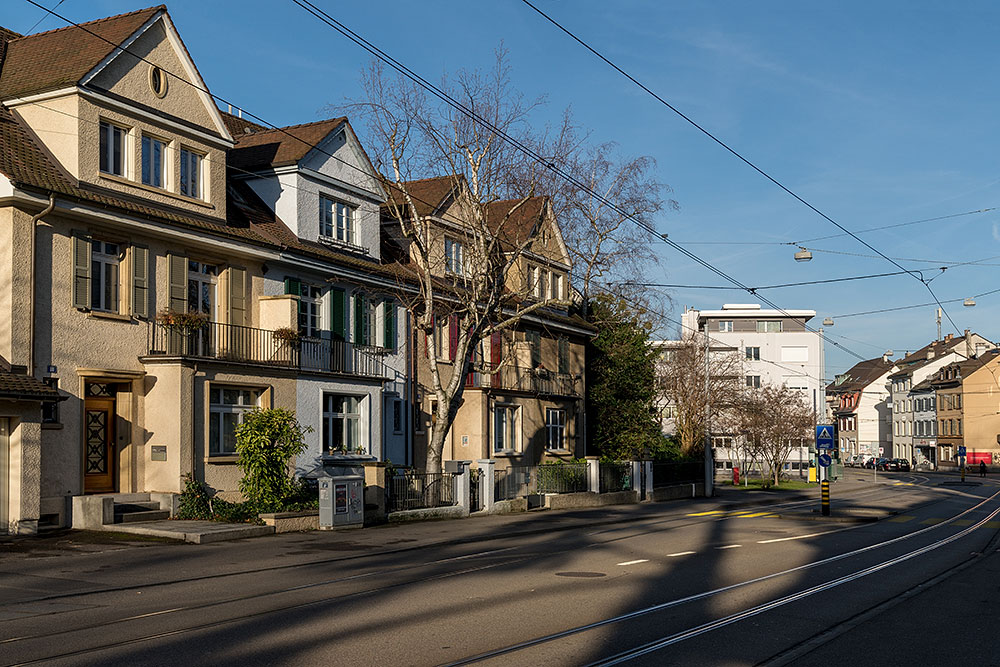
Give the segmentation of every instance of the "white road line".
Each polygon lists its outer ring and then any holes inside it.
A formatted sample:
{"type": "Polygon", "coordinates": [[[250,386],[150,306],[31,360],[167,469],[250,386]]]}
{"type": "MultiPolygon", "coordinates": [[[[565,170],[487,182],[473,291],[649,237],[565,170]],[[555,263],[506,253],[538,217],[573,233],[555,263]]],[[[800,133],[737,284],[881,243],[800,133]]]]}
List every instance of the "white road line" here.
{"type": "Polygon", "coordinates": [[[729,545],[717,547],[718,550],[722,550],[735,548],[739,548],[743,545],[737,544],[731,544],[733,545],[729,545]]]}
{"type": "Polygon", "coordinates": [[[832,530],[803,535],[757,541],[758,544],[767,544],[808,538],[855,529],[862,527],[869,524],[860,524],[858,525],[832,530]]]}
{"type": "Polygon", "coordinates": [[[648,561],[648,559],[638,559],[636,560],[628,561],[616,564],[620,566],[625,566],[643,563],[648,561]]]}
{"type": "Polygon", "coordinates": [[[678,557],[687,555],[691,555],[697,553],[694,551],[686,551],[684,552],[680,552],[666,555],[668,556],[666,557],[678,557]]]}

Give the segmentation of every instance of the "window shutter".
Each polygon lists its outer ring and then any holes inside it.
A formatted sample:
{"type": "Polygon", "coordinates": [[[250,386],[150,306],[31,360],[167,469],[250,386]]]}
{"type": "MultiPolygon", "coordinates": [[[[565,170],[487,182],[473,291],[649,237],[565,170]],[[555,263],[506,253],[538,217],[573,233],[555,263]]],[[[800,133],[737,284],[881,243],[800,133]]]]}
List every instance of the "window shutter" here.
{"type": "Polygon", "coordinates": [[[139,318],[149,318],[149,249],[142,246],[132,246],[132,315],[139,318]]]}
{"type": "Polygon", "coordinates": [[[284,281],[285,291],[286,295],[292,294],[290,295],[301,296],[301,281],[297,279],[286,277],[284,281]]]}
{"type": "Polygon", "coordinates": [[[354,341],[356,345],[363,345],[368,343],[363,339],[363,332],[364,298],[363,294],[355,294],[354,299],[354,341]]]}
{"type": "Polygon", "coordinates": [[[538,368],[541,364],[541,336],[539,332],[528,332],[527,336],[530,343],[531,355],[531,362],[532,368],[538,368]]]}
{"type": "MultiPolygon", "coordinates": [[[[494,371],[499,367],[503,360],[502,339],[502,334],[499,332],[493,332],[490,337],[490,363],[494,371]]],[[[494,387],[500,387],[500,374],[495,372],[491,378],[491,385],[494,387]]]]}
{"type": "Polygon", "coordinates": [[[395,304],[392,299],[386,299],[383,303],[384,335],[384,347],[390,350],[395,350],[397,342],[396,339],[396,313],[395,304]]]}
{"type": "Polygon", "coordinates": [[[168,254],[169,309],[176,312],[183,312],[187,310],[187,259],[185,255],[168,254]]]}
{"type": "Polygon", "coordinates": [[[228,323],[232,325],[246,326],[247,322],[246,303],[247,273],[245,269],[230,266],[228,270],[229,276],[229,308],[228,323]]]}
{"type": "Polygon", "coordinates": [[[561,374],[569,374],[569,350],[568,339],[562,337],[558,339],[558,372],[561,374]]]}
{"type": "Polygon", "coordinates": [[[91,279],[91,254],[92,248],[90,237],[80,232],[74,232],[72,239],[72,248],[74,271],[74,275],[72,301],[75,308],[90,309],[91,279]]]}
{"type": "Polygon", "coordinates": [[[345,307],[346,295],[344,290],[339,288],[331,288],[330,293],[330,319],[331,335],[333,340],[344,341],[346,336],[345,317],[345,307]]]}
{"type": "Polygon", "coordinates": [[[449,360],[455,360],[458,345],[459,331],[459,318],[457,314],[452,314],[449,319],[449,360]]]}

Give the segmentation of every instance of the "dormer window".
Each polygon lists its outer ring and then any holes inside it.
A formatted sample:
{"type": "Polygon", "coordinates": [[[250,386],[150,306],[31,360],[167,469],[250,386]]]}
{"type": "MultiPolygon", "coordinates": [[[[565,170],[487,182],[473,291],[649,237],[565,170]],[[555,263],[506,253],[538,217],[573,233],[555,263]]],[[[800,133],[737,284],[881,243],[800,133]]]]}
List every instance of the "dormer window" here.
{"type": "Polygon", "coordinates": [[[350,244],[354,244],[354,224],[355,212],[353,207],[347,204],[333,200],[325,196],[320,196],[320,236],[350,244]]]}
{"type": "Polygon", "coordinates": [[[180,194],[193,198],[199,199],[203,198],[202,189],[202,165],[203,155],[183,147],[180,151],[180,194]]]}
{"type": "Polygon", "coordinates": [[[446,273],[458,275],[464,275],[464,244],[458,241],[445,237],[445,269],[446,273]]]}
{"type": "Polygon", "coordinates": [[[125,159],[126,145],[128,130],[106,121],[100,121],[100,172],[125,177],[125,159]]]}

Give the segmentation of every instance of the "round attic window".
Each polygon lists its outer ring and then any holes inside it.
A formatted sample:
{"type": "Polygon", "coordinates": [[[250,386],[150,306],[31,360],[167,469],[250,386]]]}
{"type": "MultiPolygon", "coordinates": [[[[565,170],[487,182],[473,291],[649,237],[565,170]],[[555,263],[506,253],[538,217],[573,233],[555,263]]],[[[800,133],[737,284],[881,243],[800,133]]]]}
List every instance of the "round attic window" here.
{"type": "Polygon", "coordinates": [[[166,95],[167,89],[167,81],[166,76],[162,69],[154,65],[151,65],[149,71],[149,84],[152,91],[157,97],[162,98],[166,95]]]}

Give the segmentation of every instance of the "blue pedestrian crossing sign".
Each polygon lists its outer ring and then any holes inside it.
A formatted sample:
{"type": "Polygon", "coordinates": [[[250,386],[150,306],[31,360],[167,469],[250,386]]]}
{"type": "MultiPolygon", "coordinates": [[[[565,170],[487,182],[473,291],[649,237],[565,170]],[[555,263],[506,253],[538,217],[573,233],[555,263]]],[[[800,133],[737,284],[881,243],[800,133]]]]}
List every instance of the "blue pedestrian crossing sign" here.
{"type": "Polygon", "coordinates": [[[816,425],[816,445],[817,449],[835,449],[834,436],[834,429],[833,425],[816,425]]]}

